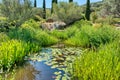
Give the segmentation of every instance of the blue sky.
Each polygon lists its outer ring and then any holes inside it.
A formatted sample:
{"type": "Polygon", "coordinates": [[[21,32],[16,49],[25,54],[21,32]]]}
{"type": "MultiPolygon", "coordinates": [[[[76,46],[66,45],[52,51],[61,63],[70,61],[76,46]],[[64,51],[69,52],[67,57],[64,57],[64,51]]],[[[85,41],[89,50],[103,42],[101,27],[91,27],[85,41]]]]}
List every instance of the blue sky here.
{"type": "MultiPolygon", "coordinates": [[[[86,0],[74,0],[72,1],[79,3],[77,4],[81,5],[86,3],[86,0]]],[[[53,0],[46,0],[46,7],[49,8],[51,7],[51,1],[53,0]]],[[[38,7],[42,7],[43,0],[37,0],[37,5],[38,7]]],[[[92,2],[103,1],[101,0],[89,0],[92,2]]],[[[61,1],[68,2],[70,0],[57,0],[60,2],[61,1]]],[[[33,1],[34,0],[32,0],[32,1],[33,1]]]]}

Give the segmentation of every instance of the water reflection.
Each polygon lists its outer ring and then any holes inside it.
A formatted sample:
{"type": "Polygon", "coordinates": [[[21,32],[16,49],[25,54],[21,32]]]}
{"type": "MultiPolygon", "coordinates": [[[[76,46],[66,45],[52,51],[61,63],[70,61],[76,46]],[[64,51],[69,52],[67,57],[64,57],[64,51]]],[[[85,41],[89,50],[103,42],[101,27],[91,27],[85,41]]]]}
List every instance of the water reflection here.
{"type": "Polygon", "coordinates": [[[38,72],[34,69],[33,65],[32,65],[28,63],[28,64],[23,67],[25,68],[22,67],[16,70],[17,73],[15,73],[15,80],[34,80],[35,76],[35,74],[38,72]]]}
{"type": "Polygon", "coordinates": [[[65,69],[67,65],[68,67],[67,62],[70,63],[73,61],[76,54],[79,55],[80,52],[81,54],[81,50],[79,49],[70,48],[68,49],[52,49],[49,48],[45,49],[41,49],[43,50],[39,53],[32,55],[31,56],[27,58],[27,63],[23,66],[17,69],[15,69],[15,74],[7,76],[7,80],[11,80],[10,79],[13,78],[12,80],[71,80],[69,79],[68,79],[68,75],[65,74],[66,70],[65,72],[65,69]],[[55,73],[57,74],[54,74],[55,73]],[[64,79],[63,78],[64,76],[64,79]]]}

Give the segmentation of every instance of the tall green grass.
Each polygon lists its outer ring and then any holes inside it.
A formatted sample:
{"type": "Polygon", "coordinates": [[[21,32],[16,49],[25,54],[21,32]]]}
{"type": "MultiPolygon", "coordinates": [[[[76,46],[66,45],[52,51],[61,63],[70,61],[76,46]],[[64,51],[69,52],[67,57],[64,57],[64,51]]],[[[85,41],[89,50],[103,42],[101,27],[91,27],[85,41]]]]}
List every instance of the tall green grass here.
{"type": "Polygon", "coordinates": [[[120,72],[120,42],[115,41],[115,42],[104,45],[101,46],[99,50],[99,51],[96,52],[91,50],[91,51],[84,52],[83,54],[78,57],[77,57],[72,66],[71,76],[71,80],[119,80],[120,78],[120,74],[119,76],[120,72]]]}
{"type": "Polygon", "coordinates": [[[24,56],[30,53],[31,52],[32,53],[33,52],[32,49],[33,45],[32,47],[30,44],[20,41],[16,40],[10,40],[6,42],[2,42],[0,46],[0,69],[6,70],[7,68],[9,70],[13,65],[21,63],[24,61],[24,56]]]}
{"type": "Polygon", "coordinates": [[[42,31],[39,27],[38,23],[32,20],[30,20],[26,22],[19,27],[17,28],[12,28],[8,31],[10,32],[2,33],[0,33],[0,69],[4,70],[8,70],[12,68],[15,64],[19,64],[23,62],[24,61],[24,57],[30,53],[33,53],[39,51],[41,47],[48,46],[54,44],[58,42],[58,39],[50,35],[46,32],[42,31]]]}
{"type": "Polygon", "coordinates": [[[119,33],[118,30],[117,32],[115,28],[107,25],[102,26],[104,27],[96,28],[94,27],[89,25],[86,25],[82,26],[78,32],[76,32],[75,36],[74,36],[64,42],[68,45],[76,46],[87,47],[92,47],[96,48],[100,46],[100,44],[103,44],[111,42],[115,39],[119,37],[119,33]]]}
{"type": "Polygon", "coordinates": [[[42,30],[37,28],[37,29],[31,26],[27,25],[28,26],[25,25],[21,27],[16,29],[11,29],[13,30],[9,31],[8,36],[12,39],[16,39],[21,40],[27,42],[33,43],[40,46],[47,46],[51,45],[55,43],[57,43],[58,40],[54,37],[50,35],[46,32],[42,31],[42,30]]]}
{"type": "Polygon", "coordinates": [[[66,40],[75,35],[75,32],[79,29],[77,27],[73,26],[74,27],[69,27],[63,30],[56,30],[49,32],[50,34],[51,35],[57,38],[58,39],[62,40],[66,40]]]}
{"type": "Polygon", "coordinates": [[[0,35],[0,44],[1,42],[5,42],[11,39],[3,32],[1,32],[0,35]]]}

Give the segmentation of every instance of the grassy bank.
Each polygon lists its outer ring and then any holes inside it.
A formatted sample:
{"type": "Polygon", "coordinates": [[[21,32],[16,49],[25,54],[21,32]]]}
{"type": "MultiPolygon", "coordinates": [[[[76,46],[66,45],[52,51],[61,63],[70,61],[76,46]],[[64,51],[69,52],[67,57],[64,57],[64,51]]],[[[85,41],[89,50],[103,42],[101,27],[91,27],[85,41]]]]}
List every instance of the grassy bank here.
{"type": "Polygon", "coordinates": [[[120,50],[120,44],[118,43],[120,38],[120,33],[119,31],[115,29],[115,27],[109,25],[103,24],[92,25],[91,22],[85,21],[79,21],[75,23],[69,27],[61,31],[60,30],[46,31],[42,30],[39,25],[39,23],[34,21],[35,20],[29,20],[27,21],[19,27],[16,28],[12,27],[10,28],[9,32],[1,32],[0,35],[0,66],[1,70],[7,70],[9,71],[14,65],[23,63],[24,61],[24,57],[27,55],[38,51],[43,47],[49,46],[55,44],[59,41],[62,41],[67,46],[77,47],[81,47],[87,49],[89,49],[80,55],[76,57],[76,59],[72,63],[72,67],[70,66],[66,67],[69,69],[68,71],[71,76],[70,75],[71,80],[81,80],[87,79],[94,80],[99,79],[97,80],[106,79],[114,79],[116,80],[120,78],[119,73],[120,68],[119,64],[120,64],[119,60],[120,58],[119,54],[120,50]]]}
{"type": "Polygon", "coordinates": [[[115,30],[115,28],[109,25],[104,25],[98,28],[90,25],[86,25],[82,26],[78,32],[76,32],[74,36],[73,36],[69,39],[64,42],[68,45],[75,46],[77,46],[89,48],[96,48],[100,46],[100,44],[105,44],[113,41],[117,38],[119,37],[118,31],[115,30]]]}
{"type": "Polygon", "coordinates": [[[120,43],[119,43],[115,41],[115,42],[104,45],[101,45],[100,49],[99,47],[99,51],[92,51],[92,50],[84,52],[83,54],[76,58],[72,65],[71,76],[71,80],[89,80],[87,79],[92,80],[119,80],[120,78],[120,74],[119,76],[120,72],[120,43]]]}
{"type": "Polygon", "coordinates": [[[58,42],[58,39],[50,35],[44,31],[41,30],[39,26],[39,23],[38,23],[33,20],[30,20],[26,22],[19,27],[18,28],[10,27],[12,28],[8,31],[10,32],[1,32],[0,35],[0,67],[1,71],[8,70],[8,71],[13,67],[15,66],[13,65],[19,65],[24,62],[24,57],[29,54],[39,51],[41,48],[42,47],[48,46],[54,44],[58,42]]]}
{"type": "Polygon", "coordinates": [[[68,72],[70,75],[70,79],[73,80],[119,80],[120,78],[120,59],[120,35],[119,30],[116,30],[116,28],[112,26],[104,24],[103,25],[98,27],[90,25],[86,24],[88,25],[82,25],[78,32],[75,33],[75,35],[65,41],[66,44],[68,45],[84,47],[86,49],[87,47],[87,51],[83,51],[83,53],[77,57],[76,58],[72,63],[72,66],[68,66],[67,68],[68,72]]]}

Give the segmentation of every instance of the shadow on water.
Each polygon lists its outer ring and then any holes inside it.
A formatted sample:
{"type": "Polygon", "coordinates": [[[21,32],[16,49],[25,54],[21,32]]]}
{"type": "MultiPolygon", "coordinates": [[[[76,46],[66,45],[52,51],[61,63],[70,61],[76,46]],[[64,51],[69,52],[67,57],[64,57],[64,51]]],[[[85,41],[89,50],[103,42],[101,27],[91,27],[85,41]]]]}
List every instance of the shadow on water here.
{"type": "MultiPolygon", "coordinates": [[[[61,69],[65,69],[67,64],[63,62],[65,62],[67,60],[71,61],[71,58],[74,58],[70,55],[75,55],[75,52],[72,50],[78,51],[74,49],[67,50],[69,49],[62,49],[64,50],[58,49],[45,48],[39,53],[37,53],[25,58],[26,61],[27,59],[27,61],[24,66],[22,66],[16,69],[15,70],[12,74],[7,75],[7,79],[4,80],[10,80],[12,77],[12,80],[63,80],[63,78],[64,74],[65,76],[65,71],[61,69]],[[69,58],[68,59],[68,54],[71,57],[69,58]]],[[[70,80],[68,79],[64,79],[65,80],[70,80]]],[[[79,49],[78,52],[80,52],[79,49]]]]}

